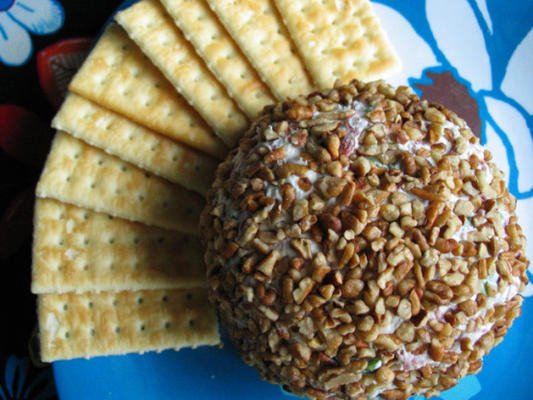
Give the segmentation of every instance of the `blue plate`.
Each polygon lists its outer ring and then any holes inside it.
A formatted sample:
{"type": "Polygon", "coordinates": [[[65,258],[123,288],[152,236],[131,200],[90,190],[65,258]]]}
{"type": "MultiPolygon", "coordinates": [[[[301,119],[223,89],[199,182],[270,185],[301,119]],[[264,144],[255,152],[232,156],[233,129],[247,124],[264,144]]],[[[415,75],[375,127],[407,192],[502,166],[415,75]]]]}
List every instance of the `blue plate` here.
{"type": "MultiPolygon", "coordinates": [[[[533,1],[523,0],[510,2],[483,0],[412,0],[408,2],[377,0],[372,3],[403,63],[402,71],[388,80],[395,84],[408,84],[419,94],[446,105],[464,117],[483,142],[492,152],[497,163],[507,174],[509,190],[518,198],[517,210],[526,236],[530,238],[529,254],[533,254],[533,223],[530,212],[533,207],[533,1]]],[[[133,355],[55,362],[53,366],[59,395],[62,400],[126,399],[131,400],[221,399],[272,400],[294,397],[285,393],[277,386],[262,381],[254,369],[245,365],[229,342],[225,340],[224,349],[204,348],[133,355]]],[[[533,293],[533,284],[526,288],[522,317],[517,319],[502,343],[486,357],[482,371],[478,375],[465,377],[457,386],[441,395],[442,400],[524,400],[533,398],[530,388],[533,381],[533,301],[529,298],[533,293]]]]}
{"type": "MultiPolygon", "coordinates": [[[[53,366],[57,389],[61,400],[93,400],[97,399],[130,400],[145,400],[149,399],[166,400],[190,399],[245,400],[282,400],[296,397],[282,391],[280,387],[261,380],[255,369],[244,364],[229,341],[224,340],[224,349],[205,347],[175,351],[117,356],[99,357],[88,360],[81,359],[55,362],[53,366]]],[[[441,395],[442,400],[527,400],[531,399],[531,381],[533,374],[530,365],[533,353],[533,301],[525,302],[522,317],[516,320],[502,344],[496,347],[485,359],[485,364],[480,374],[463,378],[458,385],[441,395]]]]}

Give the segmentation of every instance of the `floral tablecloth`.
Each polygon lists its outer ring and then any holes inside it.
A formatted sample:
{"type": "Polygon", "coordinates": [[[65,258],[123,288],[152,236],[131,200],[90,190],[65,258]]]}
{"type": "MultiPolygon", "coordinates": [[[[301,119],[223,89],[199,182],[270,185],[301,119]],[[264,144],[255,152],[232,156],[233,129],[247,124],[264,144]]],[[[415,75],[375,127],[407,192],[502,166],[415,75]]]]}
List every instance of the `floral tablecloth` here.
{"type": "MultiPolygon", "coordinates": [[[[8,334],[0,344],[0,399],[51,399],[56,397],[51,368],[32,362],[33,339],[35,332],[35,298],[30,293],[31,235],[34,188],[53,134],[48,123],[60,103],[69,80],[90,48],[92,41],[120,1],[0,0],[0,303],[3,332],[8,334]]],[[[518,210],[525,233],[529,239],[529,255],[533,254],[533,221],[529,212],[533,207],[533,3],[529,0],[517,1],[489,0],[374,0],[374,7],[387,29],[404,65],[402,73],[392,79],[393,84],[410,84],[422,97],[445,104],[464,117],[475,132],[493,153],[496,161],[507,175],[510,191],[518,198],[518,210]]],[[[486,399],[479,377],[466,377],[459,386],[460,396],[451,392],[442,395],[443,399],[486,399]]],[[[533,290],[531,283],[524,294],[528,306],[533,290]]],[[[528,314],[520,318],[531,320],[533,316],[528,314]]]]}
{"type": "Polygon", "coordinates": [[[0,322],[2,329],[0,344],[0,399],[56,399],[52,371],[49,366],[36,366],[31,360],[32,339],[36,325],[35,298],[30,293],[31,239],[34,189],[54,132],[49,127],[49,123],[62,99],[69,79],[81,63],[90,48],[92,41],[108,18],[121,2],[116,0],[69,1],[44,0],[0,0],[0,322]]]}

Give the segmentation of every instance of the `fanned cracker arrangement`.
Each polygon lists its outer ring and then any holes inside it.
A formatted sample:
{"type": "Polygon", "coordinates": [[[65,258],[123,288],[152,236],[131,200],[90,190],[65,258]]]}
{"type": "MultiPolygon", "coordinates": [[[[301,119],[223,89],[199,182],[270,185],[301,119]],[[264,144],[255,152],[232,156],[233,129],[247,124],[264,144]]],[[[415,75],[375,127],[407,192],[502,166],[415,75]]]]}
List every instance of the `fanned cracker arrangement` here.
{"type": "Polygon", "coordinates": [[[69,85],[69,90],[101,106],[124,116],[161,134],[219,158],[223,158],[228,149],[210,130],[206,124],[195,111],[174,89],[159,70],[151,64],[135,44],[119,26],[111,23],[100,38],[89,56],[69,85]]]}
{"type": "Polygon", "coordinates": [[[248,125],[247,119],[207,67],[158,1],[154,0],[142,0],[126,10],[119,12],[116,17],[117,21],[123,26],[130,36],[176,88],[208,123],[228,146],[233,147],[248,125]]]}
{"type": "Polygon", "coordinates": [[[32,291],[37,294],[42,360],[47,361],[220,344],[216,315],[207,300],[203,249],[197,236],[199,217],[219,160],[236,144],[250,122],[269,104],[309,93],[316,88],[332,86],[334,80],[371,79],[382,77],[399,67],[398,60],[367,0],[324,1],[252,0],[231,1],[215,0],[141,0],[116,15],[116,22],[109,25],[70,84],[70,92],[51,125],[58,130],[37,188],[34,222],[32,291]]]}
{"type": "Polygon", "coordinates": [[[52,122],[54,128],[67,132],[73,136],[135,165],[145,170],[198,193],[205,195],[209,189],[217,163],[216,159],[198,151],[174,141],[135,123],[84,98],[73,93],[68,96],[61,109],[52,122]]]}
{"type": "Polygon", "coordinates": [[[292,42],[272,0],[247,0],[241,1],[207,0],[210,6],[217,15],[230,34],[239,45],[259,74],[272,91],[278,100],[283,100],[310,92],[313,87],[301,58],[296,54],[292,42]]]}
{"type": "Polygon", "coordinates": [[[205,0],[194,1],[180,0],[162,0],[163,4],[185,36],[191,42],[210,70],[225,87],[229,95],[233,97],[239,106],[249,118],[254,118],[261,112],[265,105],[272,104],[275,100],[267,87],[261,80],[259,76],[211,10],[205,0]]]}

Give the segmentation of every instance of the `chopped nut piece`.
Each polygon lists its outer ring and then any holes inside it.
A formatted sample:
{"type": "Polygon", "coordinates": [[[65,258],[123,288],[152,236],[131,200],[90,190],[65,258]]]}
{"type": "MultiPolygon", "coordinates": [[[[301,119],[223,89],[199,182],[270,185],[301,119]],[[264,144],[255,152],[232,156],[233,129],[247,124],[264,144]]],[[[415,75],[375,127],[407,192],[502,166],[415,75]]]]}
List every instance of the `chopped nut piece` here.
{"type": "Polygon", "coordinates": [[[281,165],[276,168],[276,176],[280,179],[284,179],[289,177],[292,175],[296,175],[302,177],[306,176],[309,169],[306,165],[290,163],[286,163],[281,165]]]}
{"type": "Polygon", "coordinates": [[[417,187],[413,187],[411,190],[411,193],[425,200],[434,201],[444,202],[446,199],[444,195],[432,192],[426,189],[421,188],[417,187]]]}
{"type": "Polygon", "coordinates": [[[404,236],[405,232],[400,226],[397,222],[394,222],[390,224],[389,228],[389,232],[396,237],[400,238],[404,236]]]}
{"type": "Polygon", "coordinates": [[[315,265],[313,269],[312,277],[316,282],[321,283],[324,278],[331,270],[330,266],[324,265],[315,265]]]}
{"type": "Polygon", "coordinates": [[[360,294],[364,287],[364,283],[362,280],[356,279],[349,279],[345,281],[343,285],[342,290],[343,297],[348,298],[355,298],[360,294]]]}
{"type": "Polygon", "coordinates": [[[441,361],[444,355],[444,349],[442,345],[437,339],[433,339],[431,343],[431,345],[429,349],[429,354],[432,360],[437,362],[441,361]]]}
{"type": "Polygon", "coordinates": [[[292,120],[299,120],[308,119],[312,117],[313,112],[312,108],[308,107],[298,104],[293,104],[289,110],[287,112],[287,117],[292,120]]]}
{"type": "Polygon", "coordinates": [[[362,157],[358,158],[354,162],[351,167],[357,176],[365,176],[370,172],[371,166],[370,162],[366,158],[362,157]]]}
{"type": "Polygon", "coordinates": [[[310,360],[311,356],[311,350],[306,344],[302,343],[296,343],[292,345],[293,352],[295,356],[301,358],[304,362],[308,362],[310,360]]]}
{"type": "Polygon", "coordinates": [[[292,239],[290,242],[291,246],[305,259],[311,259],[312,255],[311,246],[311,240],[309,239],[292,239]]]}
{"type": "Polygon", "coordinates": [[[350,206],[352,204],[352,200],[356,189],[356,185],[352,182],[347,182],[341,193],[338,198],[338,202],[346,207],[350,206]]]}
{"type": "Polygon", "coordinates": [[[458,272],[454,272],[454,273],[447,274],[442,277],[443,282],[447,285],[450,286],[457,286],[461,284],[464,280],[464,275],[458,272]]]}
{"type": "Polygon", "coordinates": [[[221,256],[227,259],[231,258],[235,253],[239,247],[235,242],[228,242],[225,247],[223,251],[222,249],[221,256]]]}
{"type": "Polygon", "coordinates": [[[324,299],[329,300],[332,296],[334,292],[335,288],[333,285],[329,284],[327,285],[321,286],[319,289],[320,294],[322,295],[324,299]]]}
{"type": "Polygon", "coordinates": [[[375,226],[369,226],[363,230],[363,235],[364,235],[366,239],[371,241],[377,239],[381,234],[381,232],[379,228],[375,226]]]}
{"type": "Polygon", "coordinates": [[[386,366],[383,366],[377,370],[376,374],[376,378],[378,382],[383,383],[389,383],[393,381],[395,377],[394,373],[390,368],[386,366]]]}
{"type": "Polygon", "coordinates": [[[326,198],[330,198],[339,196],[342,192],[346,183],[345,179],[334,177],[327,177],[329,176],[323,178],[318,181],[318,187],[321,192],[326,198]]]}
{"type": "Polygon", "coordinates": [[[285,183],[281,186],[282,202],[282,208],[285,210],[289,208],[293,203],[296,197],[296,192],[294,188],[291,184],[287,183],[285,183]]]}
{"type": "Polygon", "coordinates": [[[311,278],[307,277],[301,280],[298,285],[298,288],[293,291],[293,298],[297,305],[302,303],[313,288],[315,283],[311,278]]]}
{"type": "Polygon", "coordinates": [[[308,208],[308,201],[304,199],[300,200],[295,201],[293,209],[293,219],[294,221],[298,221],[309,215],[308,208]]]}
{"type": "Polygon", "coordinates": [[[240,244],[244,245],[251,241],[255,234],[257,233],[258,229],[258,225],[254,222],[248,223],[248,220],[243,234],[241,237],[240,244]]]}
{"type": "Polygon", "coordinates": [[[405,320],[409,320],[411,317],[411,305],[410,301],[406,299],[402,299],[399,304],[397,308],[397,312],[398,316],[405,320]]]}
{"type": "Polygon", "coordinates": [[[357,324],[357,327],[359,331],[366,332],[370,331],[374,324],[374,319],[369,315],[367,315],[359,320],[357,324]]]}
{"type": "Polygon", "coordinates": [[[267,307],[263,305],[259,305],[258,308],[269,320],[273,321],[277,321],[279,317],[279,315],[276,311],[271,308],[267,307]]]}
{"type": "MultiPolygon", "coordinates": [[[[331,155],[332,159],[336,160],[339,156],[339,154],[340,140],[338,136],[334,134],[328,136],[327,143],[328,149],[331,155]]],[[[337,122],[333,128],[334,129],[338,126],[337,122]]]]}
{"type": "Polygon", "coordinates": [[[261,271],[264,274],[268,277],[272,275],[273,269],[277,261],[280,257],[281,255],[279,251],[278,250],[274,250],[257,266],[257,270],[261,271]]]}
{"type": "Polygon", "coordinates": [[[266,155],[264,159],[266,163],[270,163],[281,160],[285,159],[286,155],[285,149],[282,147],[271,151],[266,155]]]}
{"type": "Polygon", "coordinates": [[[454,208],[454,212],[458,215],[467,217],[471,217],[473,214],[475,210],[474,206],[470,201],[466,200],[458,200],[454,208]]]}
{"type": "Polygon", "coordinates": [[[392,204],[386,204],[382,206],[380,210],[380,214],[385,220],[390,222],[395,220],[399,218],[400,214],[399,208],[396,205],[392,204]]]}
{"type": "Polygon", "coordinates": [[[318,220],[321,226],[326,230],[330,229],[334,231],[334,232],[338,232],[342,229],[342,224],[340,219],[330,214],[321,214],[318,216],[318,220]]]}

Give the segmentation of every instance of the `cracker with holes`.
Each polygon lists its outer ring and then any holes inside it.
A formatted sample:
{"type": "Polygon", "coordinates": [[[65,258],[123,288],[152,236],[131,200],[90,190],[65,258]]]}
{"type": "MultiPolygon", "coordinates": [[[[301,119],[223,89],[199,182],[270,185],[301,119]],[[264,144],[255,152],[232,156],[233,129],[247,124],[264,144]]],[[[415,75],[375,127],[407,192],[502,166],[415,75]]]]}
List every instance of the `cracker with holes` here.
{"type": "Polygon", "coordinates": [[[159,351],[166,349],[176,349],[206,345],[215,345],[220,343],[215,313],[208,301],[206,289],[179,289],[111,292],[75,294],[44,294],[38,296],[38,311],[42,361],[48,361],[134,352],[159,351]]]}
{"type": "Polygon", "coordinates": [[[217,135],[231,148],[235,145],[247,126],[248,122],[246,117],[240,110],[222,86],[207,68],[192,46],[175,25],[172,19],[165,11],[162,5],[154,0],[143,0],[125,10],[118,13],[115,18],[124,28],[142,50],[214,130],[217,135]]]}
{"type": "Polygon", "coordinates": [[[400,62],[368,0],[328,0],[324,1],[302,0],[274,0],[279,11],[317,87],[322,88],[332,87],[337,78],[346,83],[355,78],[367,81],[381,78],[399,69],[400,62]]]}
{"type": "Polygon", "coordinates": [[[110,24],[95,46],[81,68],[75,76],[69,86],[70,90],[106,108],[124,116],[163,135],[219,158],[223,157],[228,149],[212,132],[202,119],[176,91],[170,83],[144,55],[119,25],[110,24]]]}
{"type": "Polygon", "coordinates": [[[286,29],[276,9],[272,0],[247,0],[241,1],[207,0],[210,6],[217,15],[235,41],[246,55],[263,80],[269,87],[278,100],[282,100],[304,94],[312,90],[312,84],[302,61],[293,49],[293,45],[286,29]]]}
{"type": "Polygon", "coordinates": [[[199,195],[146,172],[131,164],[121,160],[87,144],[63,132],[58,131],[37,187],[37,196],[53,198],[61,201],[126,219],[177,231],[197,234],[199,214],[204,204],[203,198],[199,195]]]}
{"type": "Polygon", "coordinates": [[[205,270],[203,262],[203,251],[198,238],[189,235],[132,222],[50,199],[37,199],[35,207],[32,276],[32,293],[44,293],[118,291],[128,290],[196,287],[205,285],[205,270]]]}
{"type": "Polygon", "coordinates": [[[213,178],[217,163],[215,159],[171,140],[137,124],[117,114],[107,110],[75,94],[70,93],[52,123],[53,127],[66,132],[90,144],[148,171],[203,195],[207,193],[213,178]]]}
{"type": "Polygon", "coordinates": [[[204,0],[195,1],[179,0],[162,0],[163,4],[187,39],[194,45],[195,49],[203,59],[210,70],[224,86],[230,95],[249,118],[254,118],[261,112],[265,105],[271,104],[275,101],[269,90],[245,57],[204,0]]]}

